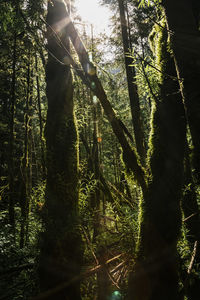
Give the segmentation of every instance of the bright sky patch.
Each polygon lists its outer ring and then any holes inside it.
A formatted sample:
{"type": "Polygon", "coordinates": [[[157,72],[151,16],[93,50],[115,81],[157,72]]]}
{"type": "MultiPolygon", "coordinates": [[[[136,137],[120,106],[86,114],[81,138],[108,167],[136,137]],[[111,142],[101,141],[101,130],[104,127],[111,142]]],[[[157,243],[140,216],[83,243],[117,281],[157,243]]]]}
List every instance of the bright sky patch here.
{"type": "Polygon", "coordinates": [[[76,0],[75,3],[76,8],[77,6],[77,11],[80,16],[81,16],[82,20],[88,24],[88,25],[92,24],[94,28],[94,34],[97,35],[101,33],[105,33],[109,34],[110,30],[109,29],[109,24],[110,11],[107,7],[103,6],[100,5],[98,0],[76,0]]]}

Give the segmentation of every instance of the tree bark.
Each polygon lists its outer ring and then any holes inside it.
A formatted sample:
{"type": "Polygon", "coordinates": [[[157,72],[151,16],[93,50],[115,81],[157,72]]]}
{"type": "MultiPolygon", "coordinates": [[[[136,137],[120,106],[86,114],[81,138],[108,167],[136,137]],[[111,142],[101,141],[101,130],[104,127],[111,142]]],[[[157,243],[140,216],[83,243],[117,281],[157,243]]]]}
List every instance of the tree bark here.
{"type": "Polygon", "coordinates": [[[184,109],[181,95],[179,91],[178,82],[163,74],[176,75],[174,64],[167,50],[168,46],[167,41],[167,30],[158,27],[156,44],[158,45],[156,54],[157,60],[157,64],[160,66],[162,74],[158,75],[159,99],[154,105],[151,135],[149,149],[149,164],[150,173],[147,190],[143,200],[140,205],[140,223],[139,238],[136,251],[137,251],[135,263],[133,271],[130,276],[129,287],[129,299],[142,300],[174,300],[181,299],[179,292],[178,279],[177,244],[181,226],[181,214],[180,203],[183,180],[183,165],[186,130],[184,109]]]}
{"type": "Polygon", "coordinates": [[[139,98],[136,81],[135,78],[136,74],[135,73],[135,68],[131,65],[133,60],[130,56],[130,42],[128,34],[128,28],[127,21],[125,15],[125,13],[124,0],[118,0],[119,9],[120,13],[120,18],[122,37],[123,46],[125,63],[126,72],[128,88],[128,92],[129,96],[131,111],[135,139],[136,147],[142,163],[144,164],[145,158],[144,134],[143,132],[141,116],[139,98]]]}
{"type": "MultiPolygon", "coordinates": [[[[194,10],[194,1],[180,0],[163,0],[162,4],[164,8],[167,20],[171,41],[172,49],[173,49],[177,72],[179,78],[180,86],[185,106],[189,126],[192,138],[194,148],[193,151],[193,165],[195,169],[195,174],[198,181],[200,184],[200,106],[200,90],[199,86],[200,78],[200,69],[199,65],[200,53],[200,35],[197,24],[196,13],[197,11],[199,16],[199,10],[194,10]]],[[[199,4],[196,5],[199,9],[199,4]]]]}
{"type": "Polygon", "coordinates": [[[43,180],[46,176],[45,158],[44,149],[43,132],[43,128],[42,113],[41,104],[40,87],[38,71],[38,63],[37,54],[35,57],[35,63],[36,77],[37,91],[37,95],[38,113],[39,119],[40,135],[40,139],[41,153],[41,157],[42,175],[43,180]]]}
{"type": "Polygon", "coordinates": [[[46,201],[44,211],[44,219],[45,231],[42,237],[39,271],[41,290],[45,291],[64,282],[71,282],[68,286],[55,294],[47,299],[81,299],[80,292],[80,282],[72,279],[79,276],[82,257],[81,238],[78,223],[78,140],[77,131],[73,109],[73,93],[72,76],[70,66],[62,64],[67,52],[70,53],[70,49],[67,30],[63,32],[63,23],[67,22],[66,9],[65,4],[57,1],[48,1],[48,7],[47,22],[49,25],[47,35],[49,53],[46,74],[48,107],[46,129],[47,163],[47,172],[46,201]],[[65,51],[61,45],[65,45],[65,51]]]}
{"type": "Polygon", "coordinates": [[[15,112],[16,92],[16,67],[17,59],[16,50],[17,36],[16,32],[14,32],[13,41],[13,52],[12,73],[11,94],[10,114],[9,135],[9,147],[8,164],[8,168],[9,176],[8,174],[9,182],[9,221],[13,229],[13,232],[15,232],[15,223],[14,198],[14,116],[15,112]]]}
{"type": "Polygon", "coordinates": [[[31,143],[32,145],[31,134],[31,116],[30,111],[32,103],[32,97],[31,93],[32,93],[31,83],[32,79],[32,75],[30,61],[31,60],[30,55],[30,51],[29,49],[29,53],[27,69],[27,93],[26,97],[25,118],[25,125],[24,146],[24,150],[22,162],[22,178],[21,197],[20,201],[21,211],[21,219],[20,242],[20,248],[23,248],[25,243],[26,233],[26,229],[28,225],[28,220],[30,200],[32,184],[31,181],[32,181],[31,170],[31,159],[32,153],[31,155],[32,150],[31,143]]]}
{"type": "MultiPolygon", "coordinates": [[[[200,261],[200,239],[199,235],[200,229],[200,214],[194,182],[193,181],[191,167],[189,155],[189,148],[187,144],[187,149],[185,157],[184,172],[184,180],[185,188],[182,203],[182,207],[185,219],[185,226],[187,230],[186,236],[192,253],[195,244],[196,242],[196,251],[193,264],[193,269],[198,272],[200,261]]],[[[200,281],[198,276],[194,273],[188,273],[185,280],[184,285],[184,292],[190,300],[196,300],[199,298],[200,288],[200,281]]]]}

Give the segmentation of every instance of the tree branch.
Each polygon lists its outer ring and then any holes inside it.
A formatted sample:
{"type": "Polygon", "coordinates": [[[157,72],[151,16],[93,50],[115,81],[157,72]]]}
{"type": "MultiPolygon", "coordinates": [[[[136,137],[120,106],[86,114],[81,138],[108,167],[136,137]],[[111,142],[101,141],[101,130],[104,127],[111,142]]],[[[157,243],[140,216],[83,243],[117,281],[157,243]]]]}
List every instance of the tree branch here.
{"type": "Polygon", "coordinates": [[[118,140],[123,150],[123,154],[124,162],[127,168],[132,171],[138,184],[142,187],[143,192],[145,192],[146,188],[145,173],[138,160],[138,156],[136,150],[130,146],[126,138],[123,130],[117,117],[116,116],[114,111],[110,103],[107,98],[107,96],[99,79],[96,73],[96,69],[93,65],[89,60],[88,54],[74,26],[68,13],[66,11],[66,17],[68,21],[65,29],[68,33],[76,52],[77,52],[80,62],[85,73],[86,77],[90,83],[90,88],[94,94],[98,97],[107,117],[118,140]]]}
{"type": "MultiPolygon", "coordinates": [[[[71,280],[58,285],[56,287],[49,290],[31,299],[34,300],[41,300],[46,299],[51,296],[52,296],[68,287],[72,284],[76,282],[84,279],[98,272],[102,269],[103,265],[99,265],[95,267],[71,279],[71,280]]],[[[106,261],[105,264],[107,265],[112,262],[118,259],[123,256],[123,253],[122,253],[106,261]]]]}

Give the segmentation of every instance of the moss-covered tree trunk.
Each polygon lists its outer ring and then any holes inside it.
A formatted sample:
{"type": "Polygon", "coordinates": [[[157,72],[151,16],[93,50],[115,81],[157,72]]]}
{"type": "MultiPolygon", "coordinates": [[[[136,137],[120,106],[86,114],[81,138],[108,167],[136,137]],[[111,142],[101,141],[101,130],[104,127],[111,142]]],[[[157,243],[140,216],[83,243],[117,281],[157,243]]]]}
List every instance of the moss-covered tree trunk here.
{"type": "Polygon", "coordinates": [[[140,300],[179,300],[178,275],[177,251],[176,247],[181,225],[181,214],[180,203],[183,180],[183,166],[185,139],[185,122],[184,109],[182,103],[182,98],[179,90],[178,81],[164,74],[176,75],[174,63],[167,51],[167,30],[157,25],[156,29],[155,52],[157,65],[162,73],[158,74],[158,95],[154,104],[149,154],[149,176],[147,189],[140,207],[140,229],[134,268],[130,276],[129,287],[129,299],[140,300]]]}
{"type": "MultiPolygon", "coordinates": [[[[66,6],[60,1],[48,1],[48,7],[47,22],[49,25],[47,28],[48,47],[49,51],[46,72],[48,107],[46,127],[47,167],[46,201],[44,211],[44,219],[45,231],[42,238],[39,272],[40,278],[41,290],[47,290],[69,281],[79,275],[82,254],[81,247],[81,239],[78,224],[78,140],[73,108],[73,93],[72,76],[70,66],[62,63],[67,61],[67,56],[70,50],[68,37],[66,35],[67,29],[66,6]]],[[[80,294],[80,283],[76,281],[74,283],[59,292],[48,297],[48,299],[81,299],[80,294]]]]}
{"type": "MultiPolygon", "coordinates": [[[[186,221],[186,226],[189,231],[188,240],[194,244],[197,240],[196,257],[194,264],[195,267],[199,268],[199,257],[200,253],[199,238],[199,224],[198,203],[197,205],[194,184],[196,183],[200,184],[200,90],[199,86],[200,78],[200,67],[199,63],[200,51],[200,42],[199,38],[200,34],[199,26],[200,10],[200,1],[196,0],[186,1],[188,0],[163,0],[162,3],[165,11],[171,42],[177,73],[179,77],[180,89],[182,93],[188,123],[192,139],[193,146],[192,149],[192,167],[194,171],[195,179],[193,184],[193,180],[189,164],[189,159],[186,158],[185,178],[186,184],[190,184],[190,189],[186,190],[183,200],[183,208],[186,219],[190,214],[197,213],[196,215],[186,221]]],[[[199,296],[199,277],[194,275],[194,278],[190,278],[188,286],[189,286],[189,299],[197,299],[199,296]]]]}

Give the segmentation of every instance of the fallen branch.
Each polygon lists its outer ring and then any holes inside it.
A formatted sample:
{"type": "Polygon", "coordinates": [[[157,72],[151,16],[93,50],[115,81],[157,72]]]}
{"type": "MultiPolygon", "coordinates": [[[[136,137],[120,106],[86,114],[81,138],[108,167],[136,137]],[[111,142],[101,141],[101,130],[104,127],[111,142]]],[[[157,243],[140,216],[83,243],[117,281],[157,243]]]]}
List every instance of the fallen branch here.
{"type": "Polygon", "coordinates": [[[196,255],[198,243],[199,242],[195,241],[192,255],[191,259],[187,272],[189,275],[191,273],[194,262],[196,255]]]}
{"type": "Polygon", "coordinates": [[[88,245],[89,249],[90,249],[93,256],[97,265],[99,264],[99,262],[93,250],[92,244],[88,237],[86,232],[84,228],[83,227],[82,225],[81,228],[82,230],[88,245]]]}
{"type": "Polygon", "coordinates": [[[108,181],[108,184],[112,189],[118,196],[119,197],[127,203],[132,208],[134,208],[134,205],[132,204],[136,204],[136,201],[130,198],[125,194],[117,189],[112,183],[108,181]]]}
{"type": "Polygon", "coordinates": [[[119,290],[120,288],[119,286],[112,275],[109,271],[110,270],[106,270],[109,277],[113,285],[115,285],[119,290]]]}
{"type": "Polygon", "coordinates": [[[190,276],[194,262],[196,255],[198,244],[198,243],[199,242],[195,241],[193,250],[189,266],[188,265],[187,275],[186,279],[185,279],[182,292],[185,293],[183,292],[187,292],[188,286],[189,286],[190,276]]]}
{"type": "Polygon", "coordinates": [[[184,219],[183,222],[186,222],[187,221],[198,214],[200,214],[198,212],[196,213],[194,213],[184,219]]]}
{"type": "MultiPolygon", "coordinates": [[[[45,292],[40,294],[40,295],[33,298],[31,299],[34,300],[41,300],[46,299],[51,296],[52,296],[65,289],[71,285],[76,282],[84,279],[98,272],[102,269],[103,265],[99,265],[75,277],[68,281],[58,285],[56,287],[49,290],[45,292]]],[[[105,262],[104,266],[118,259],[123,256],[123,253],[122,253],[110,259],[105,262]]]]}
{"type": "Polygon", "coordinates": [[[127,262],[127,261],[128,260],[124,261],[119,264],[113,269],[109,272],[112,274],[114,274],[122,268],[127,262]]]}
{"type": "Polygon", "coordinates": [[[80,62],[85,74],[85,76],[90,83],[90,88],[94,94],[98,97],[107,117],[118,140],[123,150],[123,154],[124,162],[127,166],[127,170],[128,169],[132,171],[138,183],[142,188],[143,192],[147,191],[146,190],[145,172],[138,161],[138,156],[136,150],[132,147],[130,145],[127,140],[125,135],[124,130],[111,105],[107,98],[107,96],[101,83],[97,75],[96,71],[96,67],[90,62],[88,54],[82,41],[81,40],[67,11],[66,10],[66,15],[67,23],[65,29],[70,38],[75,50],[77,53],[80,62]]]}
{"type": "Polygon", "coordinates": [[[124,265],[120,272],[118,277],[116,281],[117,281],[118,285],[120,281],[123,276],[125,278],[128,271],[128,269],[126,265],[124,265]]]}

